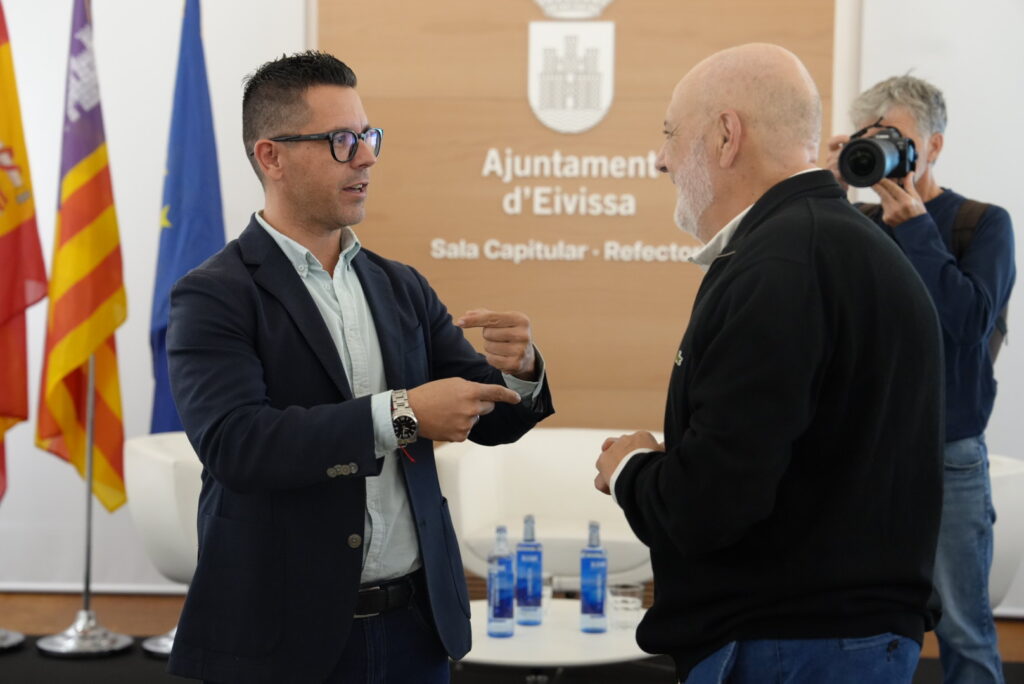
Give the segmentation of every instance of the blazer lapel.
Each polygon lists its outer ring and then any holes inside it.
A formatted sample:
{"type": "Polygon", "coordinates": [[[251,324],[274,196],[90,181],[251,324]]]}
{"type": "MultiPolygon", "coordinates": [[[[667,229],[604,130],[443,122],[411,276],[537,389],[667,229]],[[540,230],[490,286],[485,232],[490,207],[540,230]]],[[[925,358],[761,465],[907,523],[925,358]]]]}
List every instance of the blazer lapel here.
{"type": "Polygon", "coordinates": [[[345,373],[337,350],[320,313],[302,281],[287,258],[261,226],[253,218],[239,239],[244,262],[257,267],[253,272],[254,281],[278,299],[287,311],[345,400],[353,399],[349,381],[345,373]]]}
{"type": "Polygon", "coordinates": [[[404,388],[403,359],[404,348],[396,298],[390,281],[382,269],[361,251],[354,260],[353,265],[359,278],[375,323],[388,388],[395,389],[404,388]]]}

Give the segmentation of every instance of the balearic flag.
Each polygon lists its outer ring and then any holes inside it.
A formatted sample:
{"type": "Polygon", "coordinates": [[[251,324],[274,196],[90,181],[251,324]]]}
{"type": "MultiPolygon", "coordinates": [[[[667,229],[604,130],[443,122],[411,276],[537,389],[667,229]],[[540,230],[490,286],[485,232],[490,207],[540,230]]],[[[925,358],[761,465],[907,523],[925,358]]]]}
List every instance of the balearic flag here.
{"type": "Polygon", "coordinates": [[[22,127],[12,54],[3,9],[0,4],[0,499],[6,491],[6,481],[4,436],[8,428],[28,418],[27,355],[25,332],[25,309],[45,296],[47,287],[44,262],[38,236],[30,171],[22,127]]]}
{"type": "Polygon", "coordinates": [[[95,357],[94,424],[94,493],[109,511],[125,503],[122,462],[123,426],[114,332],[125,321],[127,309],[118,232],[96,72],[90,0],[75,0],[74,5],[64,115],[59,201],[50,286],[44,368],[36,442],[41,447],[71,462],[81,474],[85,473],[89,358],[95,357]]]}
{"type": "Polygon", "coordinates": [[[155,385],[151,433],[181,430],[182,426],[170,392],[166,351],[166,334],[168,322],[170,290],[179,278],[225,245],[225,241],[218,166],[212,116],[200,28],[200,0],[186,0],[180,45],[161,217],[161,233],[150,329],[155,385]]]}

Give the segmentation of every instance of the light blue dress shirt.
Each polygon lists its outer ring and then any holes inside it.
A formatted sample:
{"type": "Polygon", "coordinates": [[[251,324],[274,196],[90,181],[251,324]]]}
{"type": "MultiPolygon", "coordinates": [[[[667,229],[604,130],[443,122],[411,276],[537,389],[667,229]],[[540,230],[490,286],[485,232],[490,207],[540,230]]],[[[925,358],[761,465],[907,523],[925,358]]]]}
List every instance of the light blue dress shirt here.
{"type": "MultiPolygon", "coordinates": [[[[329,274],[307,248],[273,228],[257,211],[254,217],[281,249],[295,269],[319,310],[340,358],[354,397],[370,395],[377,458],[383,459],[380,475],[366,478],[366,504],[361,584],[374,584],[405,575],[421,567],[416,527],[398,461],[401,456],[391,422],[391,392],[387,387],[382,356],[372,313],[352,263],[361,248],[358,238],[349,226],[342,229],[340,258],[333,274],[329,274]]],[[[542,373],[538,382],[527,382],[503,373],[505,384],[518,393],[529,406],[541,386],[543,379],[543,365],[538,352],[536,361],[542,373]]]]}

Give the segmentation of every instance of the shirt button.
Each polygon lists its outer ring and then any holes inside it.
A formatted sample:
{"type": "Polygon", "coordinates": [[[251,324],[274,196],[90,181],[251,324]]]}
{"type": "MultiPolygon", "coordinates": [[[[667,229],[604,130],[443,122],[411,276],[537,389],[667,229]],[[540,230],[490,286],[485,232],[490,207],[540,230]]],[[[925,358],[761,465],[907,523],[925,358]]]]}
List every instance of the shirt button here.
{"type": "Polygon", "coordinates": [[[307,266],[304,264],[300,264],[297,268],[298,272],[302,275],[305,275],[307,271],[307,266]]]}
{"type": "Polygon", "coordinates": [[[352,534],[348,536],[347,542],[350,548],[355,549],[359,548],[362,543],[362,539],[360,535],[356,534],[352,534]]]}

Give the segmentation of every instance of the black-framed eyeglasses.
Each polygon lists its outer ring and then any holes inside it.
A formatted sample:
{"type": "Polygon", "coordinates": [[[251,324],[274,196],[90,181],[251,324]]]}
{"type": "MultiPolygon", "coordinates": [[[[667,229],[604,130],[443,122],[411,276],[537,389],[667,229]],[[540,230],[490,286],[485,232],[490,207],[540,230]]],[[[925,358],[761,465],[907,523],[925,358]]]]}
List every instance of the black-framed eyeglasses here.
{"type": "Polygon", "coordinates": [[[371,149],[375,157],[379,156],[382,144],[383,132],[382,128],[370,128],[362,133],[344,129],[315,134],[280,136],[268,139],[274,142],[291,142],[328,140],[333,158],[340,163],[346,163],[352,160],[356,155],[360,141],[364,141],[371,149]]]}

